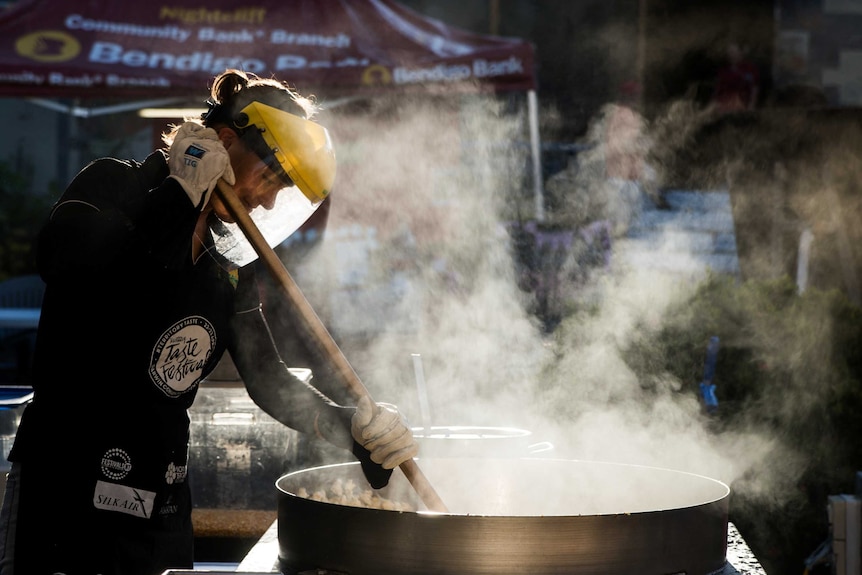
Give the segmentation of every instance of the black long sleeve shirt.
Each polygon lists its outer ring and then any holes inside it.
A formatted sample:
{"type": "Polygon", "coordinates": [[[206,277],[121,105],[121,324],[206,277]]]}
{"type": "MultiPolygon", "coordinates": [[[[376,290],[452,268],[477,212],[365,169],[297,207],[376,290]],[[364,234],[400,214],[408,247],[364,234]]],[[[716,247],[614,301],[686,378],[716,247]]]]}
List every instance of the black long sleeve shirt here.
{"type": "Polygon", "coordinates": [[[46,287],[34,360],[34,400],[25,410],[10,458],[44,474],[45,483],[56,469],[65,472],[63,510],[123,523],[145,520],[151,527],[171,529],[172,522],[187,521],[190,511],[185,487],[189,425],[188,412],[201,380],[215,368],[225,351],[229,351],[254,402],[280,422],[306,434],[321,431],[328,441],[349,449],[354,444],[348,430],[350,410],[341,408],[287,370],[269,336],[261,311],[253,266],[231,270],[206,253],[193,262],[192,239],[199,212],[168,172],[164,152],[156,151],[143,162],[98,159],[80,172],[55,206],[38,240],[38,262],[46,287]]]}

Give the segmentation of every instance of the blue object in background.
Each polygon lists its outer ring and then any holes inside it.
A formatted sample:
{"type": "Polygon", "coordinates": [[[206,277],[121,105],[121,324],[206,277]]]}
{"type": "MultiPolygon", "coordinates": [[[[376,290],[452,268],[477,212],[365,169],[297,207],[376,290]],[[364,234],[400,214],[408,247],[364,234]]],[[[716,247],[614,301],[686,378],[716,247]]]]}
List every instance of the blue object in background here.
{"type": "Polygon", "coordinates": [[[716,394],[716,386],[713,382],[716,367],[717,355],[719,347],[719,338],[713,335],[709,340],[703,378],[699,385],[704,404],[708,413],[714,413],[718,408],[718,402],[716,394]]]}

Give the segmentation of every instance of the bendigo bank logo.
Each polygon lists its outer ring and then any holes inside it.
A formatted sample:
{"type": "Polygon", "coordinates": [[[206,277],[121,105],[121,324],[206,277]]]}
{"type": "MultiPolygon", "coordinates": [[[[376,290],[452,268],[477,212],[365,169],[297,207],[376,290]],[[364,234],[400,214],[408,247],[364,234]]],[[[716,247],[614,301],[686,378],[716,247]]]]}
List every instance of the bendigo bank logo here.
{"type": "Polygon", "coordinates": [[[81,50],[80,44],[76,38],[64,32],[45,30],[31,33],[21,37],[15,42],[15,49],[18,54],[26,58],[42,62],[60,62],[70,60],[79,54],[81,50]]]}
{"type": "Polygon", "coordinates": [[[392,83],[392,75],[390,70],[386,67],[379,64],[374,64],[365,68],[362,74],[361,84],[367,86],[378,86],[387,85],[392,83]]]}

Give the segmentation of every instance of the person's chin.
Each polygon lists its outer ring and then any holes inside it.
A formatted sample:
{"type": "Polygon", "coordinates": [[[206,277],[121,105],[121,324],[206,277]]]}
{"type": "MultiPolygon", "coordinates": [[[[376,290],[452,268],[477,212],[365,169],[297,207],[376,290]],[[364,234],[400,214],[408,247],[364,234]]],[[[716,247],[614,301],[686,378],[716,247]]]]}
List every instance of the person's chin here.
{"type": "Polygon", "coordinates": [[[224,235],[227,231],[224,226],[227,224],[235,224],[235,220],[231,216],[226,210],[213,209],[207,216],[207,223],[210,229],[218,236],[224,235]]]}
{"type": "Polygon", "coordinates": [[[235,220],[229,211],[223,206],[215,206],[211,214],[223,223],[232,224],[236,223],[235,220]]]}

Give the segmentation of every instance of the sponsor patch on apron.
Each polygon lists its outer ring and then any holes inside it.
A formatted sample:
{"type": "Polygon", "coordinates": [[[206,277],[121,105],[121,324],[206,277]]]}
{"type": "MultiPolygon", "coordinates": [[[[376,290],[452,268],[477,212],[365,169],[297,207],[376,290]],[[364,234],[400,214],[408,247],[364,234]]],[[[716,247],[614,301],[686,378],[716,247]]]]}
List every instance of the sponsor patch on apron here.
{"type": "Polygon", "coordinates": [[[97,481],[93,501],[95,507],[100,509],[128,514],[148,519],[152,513],[156,493],[112,483],[97,481]]]}

